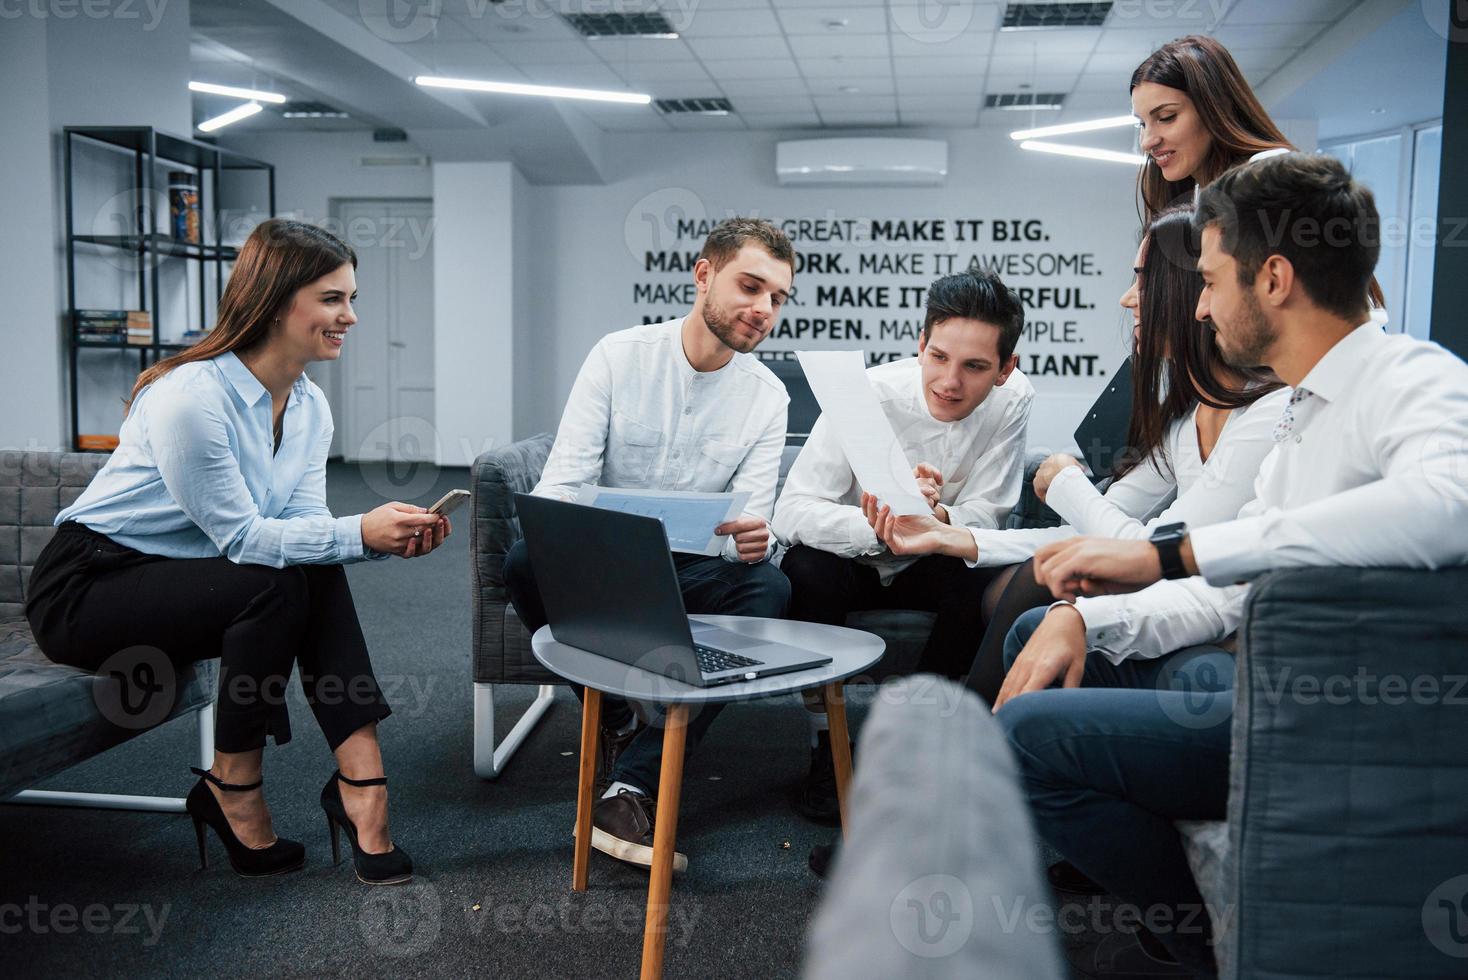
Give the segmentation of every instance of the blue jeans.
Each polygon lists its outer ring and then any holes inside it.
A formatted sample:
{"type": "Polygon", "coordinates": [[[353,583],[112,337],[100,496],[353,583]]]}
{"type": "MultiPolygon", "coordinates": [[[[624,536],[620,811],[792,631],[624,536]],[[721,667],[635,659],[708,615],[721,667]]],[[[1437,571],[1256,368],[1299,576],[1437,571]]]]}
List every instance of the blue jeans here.
{"type": "MultiPolygon", "coordinates": [[[[1039,833],[1085,874],[1124,901],[1140,908],[1156,936],[1180,962],[1205,978],[1215,974],[1208,914],[1189,867],[1174,821],[1220,819],[1226,815],[1234,671],[1233,655],[1215,646],[1191,647],[1156,660],[1128,660],[1116,666],[1095,652],[1088,656],[1081,688],[1037,691],[1010,700],[997,714],[1014,750],[1039,833]]],[[[1011,665],[1047,611],[1036,608],[1020,618],[1006,639],[1006,662],[1011,665]]]]}
{"type": "MultiPolygon", "coordinates": [[[[727,561],[723,558],[674,553],[673,557],[686,612],[693,614],[720,614],[775,618],[783,618],[790,599],[790,584],[779,568],[767,562],[753,564],[727,561]]],[[[609,776],[655,796],[660,778],[663,733],[660,713],[622,752],[609,776]]],[[[523,539],[507,552],[504,569],[505,588],[521,620],[532,634],[548,622],[523,539]]],[[[691,752],[725,705],[721,704],[691,705],[685,752],[691,752]]],[[[632,708],[621,698],[603,697],[602,728],[615,730],[632,721],[632,708]]]]}

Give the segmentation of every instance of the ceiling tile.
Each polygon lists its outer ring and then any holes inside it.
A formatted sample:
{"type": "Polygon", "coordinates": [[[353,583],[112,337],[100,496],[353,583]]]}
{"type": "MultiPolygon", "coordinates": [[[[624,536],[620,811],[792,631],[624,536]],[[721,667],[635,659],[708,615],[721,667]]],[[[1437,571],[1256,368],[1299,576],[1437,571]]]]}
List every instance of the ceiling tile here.
{"type": "Polygon", "coordinates": [[[490,42],[489,46],[497,54],[511,64],[520,65],[543,64],[600,64],[600,59],[581,41],[566,41],[562,42],[490,42]]]}
{"type": "Polygon", "coordinates": [[[889,17],[895,33],[901,33],[915,39],[938,42],[964,34],[977,33],[992,33],[998,30],[1001,19],[1001,5],[994,3],[977,3],[970,0],[894,0],[890,5],[889,17]]]}
{"type": "Polygon", "coordinates": [[[427,70],[426,74],[452,75],[457,72],[469,72],[472,77],[488,77],[486,73],[497,72],[499,77],[504,77],[509,64],[482,42],[448,42],[430,43],[422,41],[399,47],[427,70]]]}
{"type": "Polygon", "coordinates": [[[948,58],[963,57],[988,59],[995,35],[982,33],[966,34],[943,40],[925,40],[894,32],[891,37],[891,48],[893,56],[915,58],[940,57],[948,58]]]}
{"type": "Polygon", "coordinates": [[[978,59],[951,57],[932,57],[930,58],[893,58],[892,63],[894,73],[900,82],[903,78],[960,76],[977,74],[985,70],[987,66],[986,62],[978,59]]]}
{"type": "Polygon", "coordinates": [[[741,97],[775,97],[797,92],[801,94],[805,93],[805,83],[799,79],[721,79],[716,76],[716,81],[726,94],[732,98],[741,97]]]}
{"type": "Polygon", "coordinates": [[[1031,74],[1006,74],[991,71],[987,77],[987,90],[993,92],[1017,92],[1022,91],[1067,93],[1074,88],[1079,77],[1078,72],[1031,74]]]}
{"type": "Polygon", "coordinates": [[[647,38],[593,38],[586,41],[588,48],[613,66],[643,62],[682,61],[692,59],[695,55],[683,40],[647,38]]]}
{"type": "Polygon", "coordinates": [[[1020,56],[1009,55],[992,57],[988,61],[989,73],[1014,74],[1029,74],[1035,71],[1052,74],[1078,73],[1088,59],[1088,55],[1067,55],[1050,57],[1042,53],[1037,59],[1028,55],[1020,56]]]}
{"type": "Polygon", "coordinates": [[[891,112],[854,112],[821,114],[825,128],[884,128],[895,127],[900,123],[895,110],[891,112]]]}
{"type": "Polygon", "coordinates": [[[690,38],[687,45],[699,59],[709,60],[783,58],[789,57],[789,49],[783,36],[777,33],[769,35],[741,36],[714,38],[690,38]]]}
{"type": "Polygon", "coordinates": [[[491,41],[519,40],[527,42],[583,40],[578,32],[546,5],[534,3],[505,4],[468,2],[461,4],[445,4],[449,11],[444,20],[452,19],[473,35],[491,41]]]}
{"type": "Polygon", "coordinates": [[[1277,0],[1236,0],[1224,17],[1223,23],[1229,25],[1274,24],[1329,21],[1340,17],[1345,11],[1345,5],[1339,0],[1291,0],[1287,3],[1282,3],[1277,0]]]}
{"type": "Polygon", "coordinates": [[[1100,28],[1078,28],[1072,29],[1029,31],[1000,31],[995,41],[993,51],[995,57],[1017,57],[1030,58],[1037,51],[1041,60],[1057,57],[1072,57],[1088,54],[1094,49],[1103,32],[1100,28]]]}
{"type": "Polygon", "coordinates": [[[1251,83],[1256,84],[1263,79],[1260,76],[1266,76],[1276,71],[1302,50],[1298,48],[1251,48],[1231,51],[1241,70],[1248,76],[1251,83]]]}
{"type": "Polygon", "coordinates": [[[814,105],[808,96],[792,94],[781,98],[771,97],[731,97],[731,102],[736,111],[744,115],[792,114],[806,112],[814,113],[814,105]]]}
{"type": "Polygon", "coordinates": [[[664,117],[673,129],[680,131],[742,131],[748,128],[746,122],[736,114],[721,116],[702,114],[675,114],[664,117]]]}
{"type": "Polygon", "coordinates": [[[813,97],[814,105],[824,118],[831,113],[870,112],[896,112],[895,96],[839,95],[813,97]]]}
{"type": "Polygon", "coordinates": [[[827,6],[778,9],[779,19],[786,33],[792,35],[813,35],[840,38],[854,35],[887,34],[888,22],[886,10],[880,7],[827,6]],[[833,27],[837,22],[844,26],[833,27]]]}
{"type": "Polygon", "coordinates": [[[709,74],[722,84],[728,81],[770,81],[788,85],[788,80],[800,78],[800,72],[795,62],[787,58],[758,60],[750,59],[731,61],[721,61],[706,60],[702,62],[709,74]]]}
{"type": "Polygon", "coordinates": [[[867,75],[890,76],[892,71],[892,64],[889,58],[803,58],[798,61],[798,66],[806,78],[863,76],[867,75]]]}
{"type": "Polygon", "coordinates": [[[818,128],[820,124],[819,117],[813,113],[807,114],[796,114],[768,115],[746,120],[747,125],[754,130],[794,130],[818,128]]]}
{"type": "Polygon", "coordinates": [[[946,113],[938,112],[912,112],[902,111],[900,115],[901,125],[911,127],[956,128],[970,128],[975,126],[978,118],[977,112],[946,113]]]}
{"type": "MultiPolygon", "coordinates": [[[[832,6],[831,0],[772,0],[772,4],[776,4],[782,8],[805,8],[814,7],[819,8],[832,6]]],[[[884,7],[887,0],[848,0],[841,6],[848,7],[884,7]]]]}
{"type": "Polygon", "coordinates": [[[712,85],[712,80],[699,62],[693,61],[679,62],[635,63],[627,65],[613,64],[610,69],[630,82],[701,82],[712,85]]]}
{"type": "Polygon", "coordinates": [[[845,37],[823,36],[796,36],[789,39],[790,46],[797,58],[828,58],[839,57],[851,59],[868,58],[887,58],[890,54],[888,42],[885,35],[854,35],[845,37]]]}
{"type": "Polygon", "coordinates": [[[971,75],[951,75],[920,77],[899,76],[896,80],[896,88],[899,96],[975,92],[982,92],[985,78],[981,73],[971,75]]]}
{"type": "Polygon", "coordinates": [[[1124,83],[1129,81],[1131,73],[1150,52],[1150,48],[1139,55],[1131,51],[1096,51],[1092,53],[1084,68],[1087,73],[1108,72],[1122,78],[1124,83]]]}
{"type": "Polygon", "coordinates": [[[965,113],[976,114],[981,107],[982,98],[978,90],[961,96],[899,96],[897,100],[898,108],[904,112],[955,113],[965,113]]]}
{"type": "MultiPolygon", "coordinates": [[[[1193,34],[1209,33],[1216,25],[1219,12],[1228,4],[1213,0],[1116,0],[1105,24],[1105,29],[1150,29],[1166,33],[1172,38],[1193,34]]],[[[1275,4],[1286,5],[1294,0],[1270,0],[1275,4]]]]}
{"type": "Polygon", "coordinates": [[[893,95],[895,91],[894,81],[889,74],[876,75],[871,74],[863,76],[814,77],[807,80],[807,87],[812,95],[830,95],[853,94],[843,92],[842,88],[858,88],[862,94],[893,95]]]}
{"type": "Polygon", "coordinates": [[[689,13],[685,15],[686,26],[679,28],[679,33],[686,39],[732,37],[755,35],[768,35],[780,33],[781,25],[769,8],[728,11],[717,11],[706,9],[702,3],[694,3],[689,13]]]}
{"type": "Polygon", "coordinates": [[[1146,29],[1105,29],[1095,47],[1095,52],[1121,52],[1137,58],[1138,63],[1149,54],[1165,43],[1179,36],[1164,29],[1150,28],[1146,29]]]}
{"type": "Polygon", "coordinates": [[[530,81],[542,84],[555,84],[571,86],[594,87],[617,89],[623,86],[624,80],[605,65],[536,65],[524,66],[519,69],[530,81]]]}
{"type": "Polygon", "coordinates": [[[1299,23],[1293,24],[1255,25],[1221,27],[1214,36],[1233,53],[1246,48],[1294,47],[1304,46],[1329,27],[1330,23],[1299,23]]]}

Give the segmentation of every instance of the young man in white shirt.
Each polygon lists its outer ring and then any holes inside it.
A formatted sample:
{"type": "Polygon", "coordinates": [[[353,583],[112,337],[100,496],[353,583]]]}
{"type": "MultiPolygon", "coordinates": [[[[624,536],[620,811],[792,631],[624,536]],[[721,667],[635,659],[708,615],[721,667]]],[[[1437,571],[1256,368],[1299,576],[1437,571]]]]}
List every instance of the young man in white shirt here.
{"type": "Polygon", "coordinates": [[[1461,480],[1468,467],[1468,365],[1435,344],[1381,332],[1363,298],[1379,253],[1379,219],[1371,194],[1330,157],[1293,153],[1241,166],[1203,190],[1195,223],[1202,231],[1200,320],[1212,321],[1223,356],[1236,366],[1267,365],[1295,389],[1257,479],[1257,496],[1234,521],[1191,530],[1181,524],[1156,530],[1150,542],[1078,538],[1045,546],[1036,555],[1036,576],[1063,602],[1016,625],[1010,640],[1017,653],[996,708],[1011,737],[1041,833],[1085,873],[1119,897],[1144,908],[1169,907],[1199,927],[1158,937],[1139,932],[1143,947],[1163,945],[1191,976],[1214,975],[1207,916],[1188,915],[1203,907],[1172,821],[1223,818],[1227,801],[1232,693],[1225,684],[1212,705],[1165,682],[1166,654],[1185,645],[1216,640],[1238,625],[1247,581],[1272,569],[1328,565],[1432,568],[1468,563],[1468,497],[1461,480]]]}
{"type": "MultiPolygon", "coordinates": [[[[721,556],[673,555],[687,611],[779,618],[786,612],[789,581],[768,559],[774,545],[768,528],[786,430],[788,396],[782,383],[750,353],[776,324],[793,280],[795,253],[786,235],[766,220],[737,218],[721,222],[708,236],[693,272],[698,298],[685,318],[609,333],[591,350],[574,384],[536,494],[572,501],[581,483],[606,487],[706,492],[750,492],[747,512],[717,530],[730,536],[721,556]]],[[[630,707],[620,699],[603,698],[602,776],[609,784],[594,809],[592,846],[628,863],[651,866],[656,792],[661,760],[662,731],[655,727],[638,728],[630,707]]],[[[505,587],[521,620],[532,633],[547,621],[525,546],[521,540],[505,556],[505,587]]],[[[689,722],[687,750],[691,752],[722,706],[696,708],[689,722]]],[[[686,856],[675,855],[675,869],[686,869],[686,856]]]]}
{"type": "MultiPolygon", "coordinates": [[[[966,272],[937,279],[927,291],[925,320],[917,356],[876,366],[866,372],[909,465],[913,468],[937,521],[957,527],[998,529],[1019,498],[1023,473],[1026,426],[1035,390],[1017,367],[1014,351],[1025,322],[1021,301],[991,272],[966,272]]],[[[983,593],[1003,569],[976,566],[931,550],[896,556],[877,538],[870,521],[876,505],[861,488],[831,428],[820,417],[790,471],[775,509],[774,534],[789,548],[780,565],[792,584],[791,618],[842,626],[851,611],[888,608],[929,610],[938,613],[916,669],[959,678],[967,674],[984,631],[983,593]]],[[[839,817],[824,706],[816,699],[808,699],[813,762],[796,807],[813,819],[832,823],[839,817]]]]}

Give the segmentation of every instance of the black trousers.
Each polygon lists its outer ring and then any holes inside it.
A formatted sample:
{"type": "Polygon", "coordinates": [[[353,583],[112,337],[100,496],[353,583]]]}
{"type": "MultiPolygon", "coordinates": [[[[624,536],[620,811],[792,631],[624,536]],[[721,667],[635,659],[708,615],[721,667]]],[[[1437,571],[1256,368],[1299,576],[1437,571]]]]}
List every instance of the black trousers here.
{"type": "Polygon", "coordinates": [[[916,669],[958,679],[967,675],[984,632],[983,597],[986,587],[1003,569],[987,567],[968,568],[961,559],[935,555],[923,557],[896,575],[889,585],[883,586],[875,567],[807,546],[797,545],[786,553],[780,566],[791,582],[790,618],[841,626],[849,612],[876,609],[910,609],[937,612],[937,618],[916,669]]]}
{"type": "Polygon", "coordinates": [[[1049,606],[1054,600],[1048,589],[1035,581],[1032,558],[1022,563],[999,570],[1002,574],[1009,575],[1009,579],[988,617],[983,637],[965,683],[987,703],[993,705],[1007,675],[1006,639],[1018,619],[1031,609],[1049,606]]]}
{"type": "Polygon", "coordinates": [[[284,694],[294,665],[299,662],[303,692],[331,749],[336,749],[351,733],[392,713],[375,678],[344,570],[340,565],[273,567],[237,564],[225,558],[175,559],[141,553],[75,522],[65,522],[39,557],[30,578],[26,614],[41,649],[51,661],[95,672],[119,657],[161,656],[178,666],[216,657],[221,661],[215,743],[218,751],[239,752],[263,748],[268,734],[279,746],[292,737],[284,694]]]}

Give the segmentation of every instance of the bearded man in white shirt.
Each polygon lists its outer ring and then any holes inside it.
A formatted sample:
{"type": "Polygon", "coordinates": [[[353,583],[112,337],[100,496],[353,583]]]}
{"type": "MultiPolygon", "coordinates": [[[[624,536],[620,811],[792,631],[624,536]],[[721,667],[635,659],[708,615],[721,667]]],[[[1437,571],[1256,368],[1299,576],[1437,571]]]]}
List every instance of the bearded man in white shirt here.
{"type": "MultiPolygon", "coordinates": [[[[965,272],[938,279],[929,287],[918,356],[872,367],[866,372],[909,465],[913,467],[936,521],[958,527],[997,529],[1019,499],[1023,473],[1026,427],[1035,390],[1016,366],[1015,350],[1025,322],[1021,301],[991,272],[965,272]]],[[[841,626],[852,611],[889,608],[927,610],[938,614],[916,669],[958,678],[967,674],[984,632],[984,591],[1004,569],[978,566],[928,549],[895,556],[873,532],[876,500],[862,490],[832,430],[821,417],[791,469],[775,509],[774,531],[788,549],[780,565],[792,583],[791,618],[841,626]]],[[[819,698],[807,697],[812,744],[810,773],[796,799],[797,809],[814,820],[833,823],[840,819],[825,711],[819,698]]]]}
{"type": "Polygon", "coordinates": [[[1460,483],[1468,460],[1468,365],[1435,344],[1386,334],[1369,318],[1364,298],[1379,252],[1379,219],[1371,194],[1333,158],[1293,153],[1243,165],[1204,189],[1194,222],[1202,232],[1200,320],[1212,321],[1224,359],[1238,366],[1268,366],[1295,389],[1257,479],[1257,497],[1232,521],[1193,530],[1181,525],[1156,530],[1151,542],[1078,538],[1045,546],[1036,554],[1036,577],[1064,602],[1018,623],[1009,637],[1015,657],[996,709],[1011,738],[1041,834],[1105,889],[1142,908],[1167,908],[1196,927],[1137,937],[1158,959],[1164,946],[1188,976],[1214,975],[1208,916],[1195,914],[1203,905],[1172,821],[1223,818],[1228,797],[1231,684],[1208,698],[1169,687],[1164,667],[1168,650],[1217,639],[1237,627],[1248,581],[1272,569],[1311,566],[1434,568],[1468,563],[1468,497],[1460,483]]]}
{"type": "MultiPolygon", "coordinates": [[[[685,318],[613,332],[602,338],[589,354],[575,382],[535,494],[573,501],[580,485],[695,492],[749,492],[747,512],[716,530],[730,536],[721,556],[673,554],[685,606],[690,613],[783,617],[789,598],[789,581],[768,559],[774,545],[768,529],[786,431],[788,396],[782,383],[750,353],[774,327],[792,284],[796,255],[786,235],[769,221],[736,217],[720,223],[708,236],[693,272],[698,298],[685,318]]],[[[646,867],[651,866],[656,794],[661,762],[662,732],[640,724],[622,699],[603,698],[601,778],[608,784],[594,809],[592,846],[620,860],[646,867]]],[[[532,633],[547,621],[523,540],[505,556],[505,586],[518,615],[532,633]]],[[[691,752],[723,705],[703,705],[691,713],[686,750],[691,752]]],[[[678,853],[673,867],[686,869],[687,856],[678,853]]]]}

